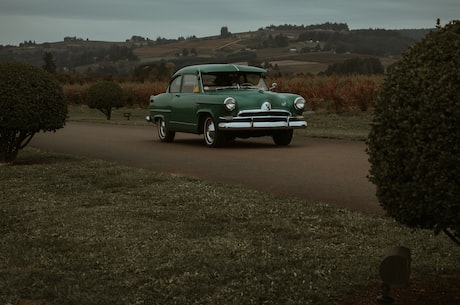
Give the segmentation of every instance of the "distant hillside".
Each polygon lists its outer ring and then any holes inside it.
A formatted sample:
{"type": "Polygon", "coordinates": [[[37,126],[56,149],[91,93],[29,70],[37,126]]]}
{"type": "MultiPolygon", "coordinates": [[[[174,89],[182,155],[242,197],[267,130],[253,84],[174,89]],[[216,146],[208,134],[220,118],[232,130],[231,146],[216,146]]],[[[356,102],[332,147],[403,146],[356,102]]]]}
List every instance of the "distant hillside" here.
{"type": "Polygon", "coordinates": [[[381,29],[349,30],[347,25],[342,23],[325,23],[320,25],[300,26],[292,25],[270,26],[254,31],[239,33],[230,33],[227,28],[222,28],[221,35],[217,36],[200,38],[193,37],[168,40],[161,37],[154,41],[138,36],[134,36],[124,42],[110,42],[82,40],[76,37],[67,37],[61,42],[39,44],[29,41],[17,46],[0,46],[0,61],[18,61],[27,62],[37,66],[43,66],[44,53],[51,53],[59,71],[93,75],[130,75],[141,67],[151,65],[158,62],[170,62],[177,68],[190,64],[220,62],[244,62],[257,65],[274,65],[282,71],[290,73],[318,73],[326,70],[329,65],[355,57],[378,57],[384,65],[391,64],[401,56],[408,48],[427,34],[430,29],[412,30],[385,30],[381,29]]]}

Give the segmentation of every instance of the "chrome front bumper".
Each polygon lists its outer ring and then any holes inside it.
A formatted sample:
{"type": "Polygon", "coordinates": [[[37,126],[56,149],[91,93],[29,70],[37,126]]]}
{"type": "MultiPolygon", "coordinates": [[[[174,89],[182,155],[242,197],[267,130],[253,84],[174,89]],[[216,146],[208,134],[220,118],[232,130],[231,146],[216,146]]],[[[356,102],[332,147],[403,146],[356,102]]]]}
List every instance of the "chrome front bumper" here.
{"type": "Polygon", "coordinates": [[[307,127],[307,123],[302,116],[297,117],[275,116],[258,116],[254,117],[220,117],[218,125],[221,130],[253,130],[276,129],[298,129],[307,127]]]}

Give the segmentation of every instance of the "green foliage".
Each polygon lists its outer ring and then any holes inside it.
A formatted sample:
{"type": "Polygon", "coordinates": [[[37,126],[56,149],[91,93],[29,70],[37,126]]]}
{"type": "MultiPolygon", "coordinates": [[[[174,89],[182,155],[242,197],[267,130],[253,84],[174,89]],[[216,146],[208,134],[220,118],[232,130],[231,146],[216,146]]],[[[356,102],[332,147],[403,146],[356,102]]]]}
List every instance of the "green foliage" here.
{"type": "Polygon", "coordinates": [[[64,126],[67,115],[67,105],[62,87],[52,75],[45,71],[27,64],[19,63],[0,63],[0,162],[10,162],[15,159],[19,150],[26,146],[35,133],[42,131],[54,131],[64,126]]]}
{"type": "Polygon", "coordinates": [[[289,45],[289,41],[288,37],[287,37],[282,34],[279,34],[274,37],[271,35],[265,40],[263,42],[263,47],[265,48],[269,48],[286,47],[289,45]]]}
{"type": "Polygon", "coordinates": [[[90,87],[87,92],[86,97],[87,103],[90,108],[97,109],[102,112],[106,116],[107,120],[111,120],[112,107],[117,109],[123,107],[125,104],[123,91],[121,87],[117,83],[110,81],[104,81],[95,84],[90,87]]]}
{"type": "Polygon", "coordinates": [[[226,38],[231,37],[231,31],[230,33],[228,27],[225,26],[221,28],[221,36],[222,38],[226,38]]]}
{"type": "Polygon", "coordinates": [[[331,64],[325,72],[326,75],[339,74],[345,75],[354,74],[368,75],[383,74],[384,72],[384,68],[381,62],[378,58],[373,57],[365,58],[356,57],[351,59],[346,60],[340,63],[331,64]]]}
{"type": "Polygon", "coordinates": [[[426,33],[427,30],[414,30],[410,32],[402,30],[369,29],[361,30],[356,30],[336,29],[320,31],[314,29],[310,29],[299,35],[299,41],[317,41],[326,42],[322,50],[333,50],[339,53],[343,53],[347,52],[377,56],[399,55],[417,40],[420,33],[426,33]]]}
{"type": "Polygon", "coordinates": [[[50,73],[55,74],[56,72],[56,63],[55,65],[53,54],[50,52],[45,52],[43,59],[45,63],[44,64],[42,67],[44,70],[50,73]]]}
{"type": "Polygon", "coordinates": [[[457,242],[460,235],[460,69],[460,21],[455,21],[431,33],[423,40],[412,48],[392,69],[381,88],[368,141],[368,150],[371,164],[370,179],[377,187],[377,195],[381,204],[389,214],[399,222],[414,228],[434,229],[438,233],[441,229],[457,242]]]}
{"type": "Polygon", "coordinates": [[[169,81],[171,76],[177,69],[174,63],[163,60],[159,62],[149,62],[139,65],[134,69],[133,74],[134,78],[139,81],[143,82],[148,79],[158,81],[169,81]]]}

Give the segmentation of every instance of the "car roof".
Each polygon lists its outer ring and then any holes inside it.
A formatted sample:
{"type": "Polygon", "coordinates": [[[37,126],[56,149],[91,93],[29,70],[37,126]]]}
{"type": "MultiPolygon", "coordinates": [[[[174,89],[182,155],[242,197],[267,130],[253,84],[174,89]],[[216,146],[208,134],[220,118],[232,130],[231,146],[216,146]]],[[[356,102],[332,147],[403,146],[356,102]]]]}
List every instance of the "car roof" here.
{"type": "Polygon", "coordinates": [[[245,72],[266,73],[266,70],[261,68],[250,66],[241,65],[233,64],[206,64],[204,65],[194,65],[185,67],[177,71],[174,76],[182,74],[193,74],[201,72],[201,73],[224,72],[239,72],[237,71],[245,72]]]}

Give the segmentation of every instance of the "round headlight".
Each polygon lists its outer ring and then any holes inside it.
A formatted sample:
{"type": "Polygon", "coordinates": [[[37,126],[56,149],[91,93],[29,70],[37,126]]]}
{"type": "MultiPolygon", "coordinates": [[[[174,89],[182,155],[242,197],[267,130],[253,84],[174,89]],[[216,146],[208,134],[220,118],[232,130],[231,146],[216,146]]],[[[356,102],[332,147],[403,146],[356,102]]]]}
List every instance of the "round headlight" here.
{"type": "Polygon", "coordinates": [[[236,106],[236,101],[235,99],[231,97],[227,97],[224,101],[224,105],[226,109],[226,110],[231,111],[235,110],[236,106]]]}
{"type": "Polygon", "coordinates": [[[304,109],[306,104],[306,100],[305,99],[301,97],[297,97],[294,102],[294,105],[295,109],[299,110],[303,110],[304,109]]]}

